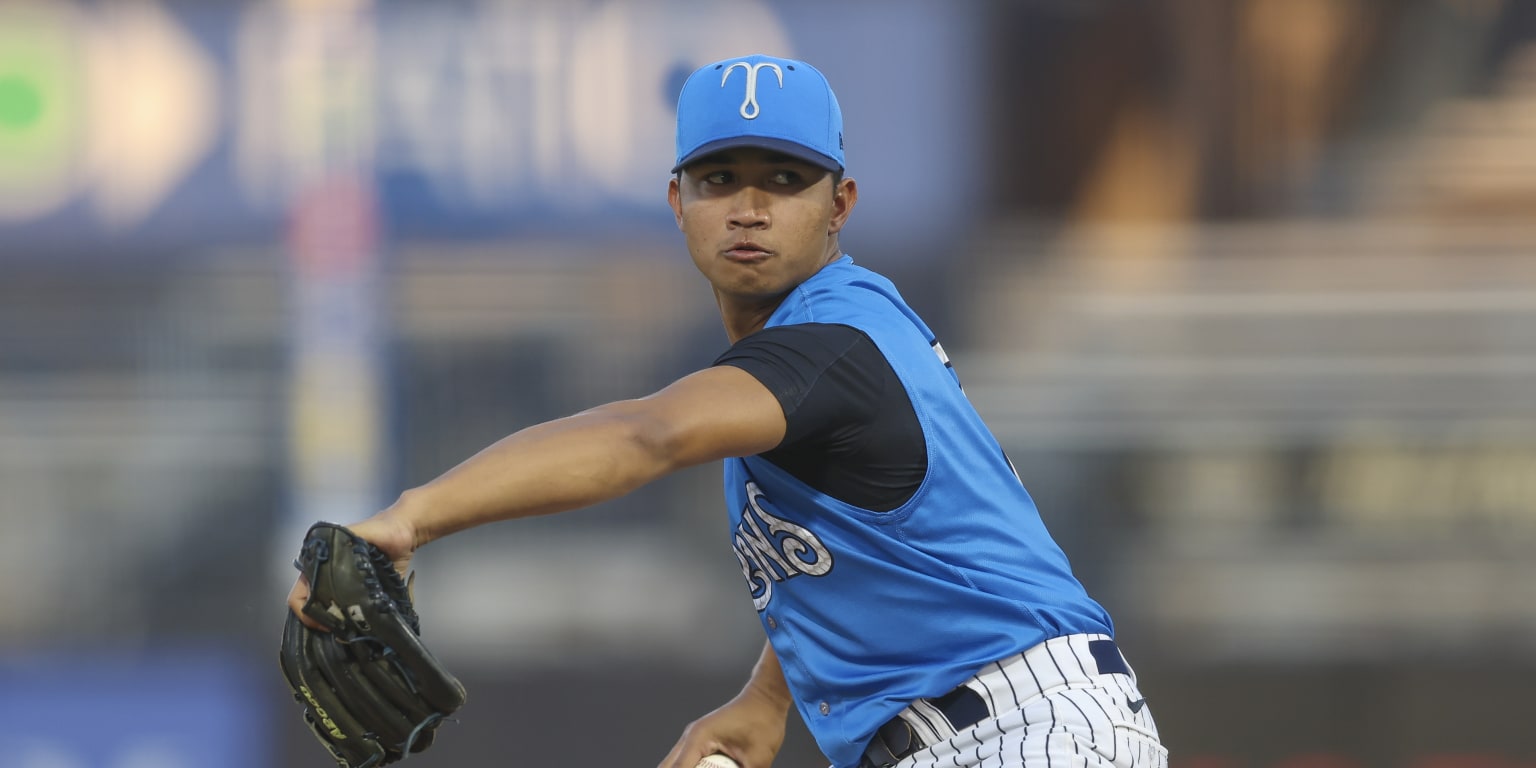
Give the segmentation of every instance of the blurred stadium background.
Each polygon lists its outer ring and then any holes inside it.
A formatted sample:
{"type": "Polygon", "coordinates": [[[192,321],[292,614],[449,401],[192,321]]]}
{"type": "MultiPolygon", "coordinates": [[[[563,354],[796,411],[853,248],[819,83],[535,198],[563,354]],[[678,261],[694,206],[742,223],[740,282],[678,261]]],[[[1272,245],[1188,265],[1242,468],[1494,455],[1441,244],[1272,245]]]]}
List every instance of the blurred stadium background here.
{"type": "MultiPolygon", "coordinates": [[[[311,519],[356,520],[507,432],[611,399],[641,395],[710,360],[725,344],[707,289],[688,262],[664,205],[674,93],[694,65],[754,49],[809,59],[829,74],[844,104],[850,168],[864,195],[843,244],[861,262],[891,274],[936,330],[1084,579],[1113,612],[1179,766],[1206,768],[1495,768],[1536,764],[1530,729],[1536,662],[1536,4],[1519,0],[969,0],[258,2],[13,0],[0,5],[0,579],[0,763],[13,768],[255,768],[328,765],[288,699],[274,660],[294,545],[311,519]]],[[[703,467],[597,509],[505,525],[434,545],[419,557],[427,636],[472,690],[464,718],[413,766],[651,766],[688,721],[733,695],[762,642],[722,525],[716,469],[703,467]]],[[[826,765],[795,722],[779,766],[826,765]]]]}

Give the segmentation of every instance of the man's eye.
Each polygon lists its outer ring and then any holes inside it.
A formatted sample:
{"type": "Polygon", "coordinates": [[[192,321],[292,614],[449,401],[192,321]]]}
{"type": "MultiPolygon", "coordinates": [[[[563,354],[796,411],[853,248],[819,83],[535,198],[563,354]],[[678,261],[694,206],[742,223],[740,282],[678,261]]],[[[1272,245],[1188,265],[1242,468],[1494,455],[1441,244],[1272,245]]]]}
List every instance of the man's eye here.
{"type": "Polygon", "coordinates": [[[730,182],[731,178],[731,174],[726,171],[719,171],[708,174],[704,177],[704,181],[709,184],[725,184],[730,182]]]}
{"type": "Polygon", "coordinates": [[[798,172],[787,171],[779,171],[774,174],[773,179],[774,183],[784,185],[791,185],[798,184],[802,178],[798,172]]]}

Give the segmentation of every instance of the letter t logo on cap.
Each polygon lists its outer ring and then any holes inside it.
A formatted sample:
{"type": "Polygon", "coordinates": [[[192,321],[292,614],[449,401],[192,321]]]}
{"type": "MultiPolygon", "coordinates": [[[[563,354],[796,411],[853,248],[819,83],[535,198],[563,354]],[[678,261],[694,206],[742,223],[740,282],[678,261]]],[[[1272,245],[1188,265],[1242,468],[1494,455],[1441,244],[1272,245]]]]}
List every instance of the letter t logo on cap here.
{"type": "Polygon", "coordinates": [[[755,119],[760,112],[756,91],[758,75],[763,68],[771,68],[777,77],[779,89],[783,89],[784,82],[784,74],[778,64],[770,62],[762,62],[751,64],[745,61],[737,61],[724,70],[721,81],[722,89],[730,77],[731,73],[739,67],[746,71],[745,97],[740,107],[739,112],[744,119],[755,119]]]}

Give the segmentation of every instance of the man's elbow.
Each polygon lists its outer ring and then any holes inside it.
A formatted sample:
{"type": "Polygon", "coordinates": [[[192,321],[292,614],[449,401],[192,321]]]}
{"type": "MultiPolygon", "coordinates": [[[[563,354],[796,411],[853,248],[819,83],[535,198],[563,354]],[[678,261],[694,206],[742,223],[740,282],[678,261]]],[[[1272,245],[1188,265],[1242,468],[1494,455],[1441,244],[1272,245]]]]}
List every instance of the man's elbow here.
{"type": "Polygon", "coordinates": [[[614,439],[625,448],[621,452],[631,459],[626,463],[634,468],[642,483],[701,462],[690,457],[688,439],[679,425],[648,408],[640,401],[623,401],[606,407],[608,418],[612,419],[615,429],[614,439]]]}

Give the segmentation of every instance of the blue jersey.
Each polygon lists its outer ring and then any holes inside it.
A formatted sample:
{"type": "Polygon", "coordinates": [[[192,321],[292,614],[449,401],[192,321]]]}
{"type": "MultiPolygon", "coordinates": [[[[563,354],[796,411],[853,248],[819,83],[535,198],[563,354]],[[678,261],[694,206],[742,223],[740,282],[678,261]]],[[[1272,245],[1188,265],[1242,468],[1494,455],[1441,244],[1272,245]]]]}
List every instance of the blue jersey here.
{"type": "Polygon", "coordinates": [[[1063,634],[1112,632],[1111,619],[1078,582],[994,437],[969,403],[932,333],[887,280],[842,256],[791,292],[766,323],[768,327],[804,323],[844,324],[865,332],[881,351],[904,386],[918,418],[927,450],[928,473],[912,497],[897,509],[878,513],[850,505],[817,491],[759,456],[726,460],[724,476],[733,544],[758,612],[802,717],[824,753],[840,768],[855,766],[875,730],[916,698],[943,695],[987,664],[1063,634]]]}

